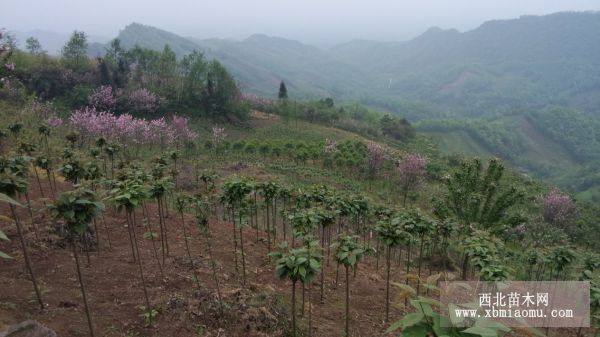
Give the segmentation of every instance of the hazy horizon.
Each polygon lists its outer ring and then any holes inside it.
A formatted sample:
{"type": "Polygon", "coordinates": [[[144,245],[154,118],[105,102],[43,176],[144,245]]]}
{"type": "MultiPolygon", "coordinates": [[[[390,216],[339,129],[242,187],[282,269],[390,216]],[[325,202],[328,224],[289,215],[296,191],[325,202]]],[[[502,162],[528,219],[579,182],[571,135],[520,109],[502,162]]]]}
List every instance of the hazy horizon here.
{"type": "Polygon", "coordinates": [[[357,39],[382,40],[408,40],[435,26],[445,29],[457,29],[462,32],[474,29],[486,21],[517,18],[523,15],[543,15],[564,11],[579,11],[600,10],[600,1],[596,0],[535,0],[531,1],[497,0],[472,3],[466,0],[457,0],[450,4],[442,0],[430,0],[414,4],[375,0],[368,3],[356,0],[331,0],[326,3],[316,0],[308,0],[301,3],[290,3],[273,0],[260,0],[250,3],[239,0],[225,0],[218,3],[202,4],[186,0],[172,0],[168,8],[161,8],[162,2],[137,0],[124,2],[111,0],[101,2],[58,0],[51,3],[40,0],[18,1],[12,0],[4,4],[0,19],[0,26],[11,31],[27,32],[37,30],[66,34],[76,30],[82,30],[97,40],[105,40],[113,38],[127,25],[133,22],[154,26],[186,37],[205,38],[225,38],[242,39],[254,34],[262,34],[287,38],[321,46],[331,45],[357,39]],[[55,13],[52,18],[47,13],[55,13]]]}

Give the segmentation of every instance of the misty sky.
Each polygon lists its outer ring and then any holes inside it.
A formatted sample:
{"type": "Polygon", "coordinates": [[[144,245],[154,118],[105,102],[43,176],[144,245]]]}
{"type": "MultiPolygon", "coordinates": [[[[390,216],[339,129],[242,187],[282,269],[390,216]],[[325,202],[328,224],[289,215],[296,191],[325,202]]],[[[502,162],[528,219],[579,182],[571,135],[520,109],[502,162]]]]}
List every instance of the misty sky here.
{"type": "Polygon", "coordinates": [[[314,44],[331,44],[359,38],[382,40],[405,40],[420,34],[429,27],[456,28],[462,31],[475,28],[486,20],[514,18],[524,14],[545,14],[561,11],[600,10],[600,0],[293,0],[171,0],[167,1],[141,0],[2,0],[0,7],[0,28],[23,31],[40,29],[66,33],[75,29],[84,30],[89,34],[113,38],[127,23],[136,22],[156,26],[182,35],[202,38],[215,37],[244,38],[254,33],[260,33],[291,38],[314,44]]]}

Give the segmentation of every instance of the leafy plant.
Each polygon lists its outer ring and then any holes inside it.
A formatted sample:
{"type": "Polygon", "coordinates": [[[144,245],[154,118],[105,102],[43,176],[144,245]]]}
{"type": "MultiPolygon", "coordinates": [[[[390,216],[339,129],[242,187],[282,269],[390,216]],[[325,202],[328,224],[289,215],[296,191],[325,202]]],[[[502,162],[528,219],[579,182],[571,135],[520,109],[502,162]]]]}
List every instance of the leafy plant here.
{"type": "Polygon", "coordinates": [[[346,310],[345,317],[345,336],[349,336],[349,326],[350,318],[349,310],[350,305],[349,290],[350,277],[349,279],[349,269],[354,268],[364,255],[365,250],[357,241],[357,237],[353,236],[341,236],[335,244],[335,258],[337,263],[343,265],[345,269],[346,281],[346,289],[345,306],[346,310]]]}
{"type": "Polygon", "coordinates": [[[144,306],[140,306],[138,307],[141,312],[140,316],[143,320],[146,327],[151,327],[154,323],[159,313],[156,309],[150,308],[148,308],[144,306]]]}
{"type": "Polygon", "coordinates": [[[91,316],[84,285],[75,242],[77,238],[82,236],[86,232],[91,221],[102,211],[104,207],[102,203],[96,201],[96,195],[92,190],[82,187],[72,191],[62,193],[56,202],[50,206],[51,210],[55,217],[64,220],[67,226],[73,254],[76,264],[78,277],[86,312],[90,336],[94,337],[94,331],[91,316]]]}
{"type": "Polygon", "coordinates": [[[25,264],[31,278],[34,289],[36,294],[36,298],[41,309],[44,310],[44,305],[34,272],[32,264],[29,255],[21,223],[17,214],[15,206],[21,206],[14,198],[18,193],[22,193],[26,191],[26,181],[18,176],[13,174],[5,173],[0,173],[0,196],[2,196],[0,201],[8,203],[11,213],[13,219],[17,228],[19,238],[23,255],[25,260],[25,264]]]}
{"type": "Polygon", "coordinates": [[[296,337],[296,285],[298,281],[305,283],[309,282],[316,274],[321,267],[321,264],[317,254],[311,254],[311,251],[305,247],[288,249],[287,244],[283,244],[281,249],[288,251],[278,251],[269,254],[276,259],[276,276],[282,279],[287,278],[292,282],[292,302],[291,306],[292,318],[292,336],[296,337]]]}
{"type": "Polygon", "coordinates": [[[406,237],[411,235],[404,231],[398,222],[393,221],[385,216],[375,228],[379,240],[383,243],[387,250],[386,255],[386,293],[385,316],[385,321],[389,322],[389,306],[390,302],[389,297],[390,275],[391,265],[391,252],[392,248],[396,247],[402,243],[406,237]]]}

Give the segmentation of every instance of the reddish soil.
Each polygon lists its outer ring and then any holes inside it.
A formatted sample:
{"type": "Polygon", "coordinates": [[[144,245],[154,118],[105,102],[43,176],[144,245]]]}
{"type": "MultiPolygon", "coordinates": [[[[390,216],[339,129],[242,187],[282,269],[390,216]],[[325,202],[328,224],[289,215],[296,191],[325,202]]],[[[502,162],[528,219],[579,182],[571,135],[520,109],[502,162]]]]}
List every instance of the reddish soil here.
{"type": "MultiPolygon", "coordinates": [[[[249,227],[244,233],[247,269],[247,287],[243,288],[240,275],[234,270],[232,231],[232,225],[212,219],[210,224],[213,237],[213,252],[218,265],[218,275],[222,293],[227,306],[221,316],[218,304],[204,237],[195,230],[192,217],[186,215],[190,246],[202,289],[197,290],[186,254],[181,222],[172,209],[167,222],[170,253],[164,266],[164,278],[161,277],[150,239],[143,239],[144,228],[141,219],[141,210],[137,215],[138,223],[136,230],[150,301],[159,312],[153,327],[145,327],[138,307],[145,303],[137,264],[132,261],[130,244],[123,214],[119,214],[108,208],[105,214],[105,222],[110,233],[112,249],[108,248],[107,231],[103,221],[98,221],[100,237],[100,250],[89,252],[91,264],[87,265],[86,255],[81,252],[79,256],[89,300],[96,336],[282,336],[290,321],[289,306],[291,295],[291,283],[277,279],[274,273],[274,263],[267,258],[266,235],[261,233],[257,244],[255,230],[249,227]]],[[[34,204],[35,218],[41,240],[36,240],[27,209],[19,209],[19,216],[27,232],[26,238],[29,251],[46,306],[44,310],[39,309],[21,251],[15,225],[2,219],[3,229],[12,241],[0,244],[0,249],[12,256],[14,260],[0,261],[0,332],[8,325],[32,318],[57,331],[60,336],[89,336],[72,250],[68,247],[60,247],[61,239],[55,234],[53,222],[38,200],[34,204]]],[[[385,282],[371,267],[372,262],[360,264],[356,278],[351,276],[351,321],[352,336],[379,336],[383,330],[385,282]]],[[[325,286],[325,304],[319,304],[319,276],[312,284],[313,313],[313,336],[339,336],[343,335],[344,289],[343,269],[340,269],[339,285],[335,287],[335,266],[333,262],[327,268],[325,286]]],[[[308,304],[304,317],[301,317],[301,287],[297,288],[297,307],[300,329],[307,330],[308,304]]],[[[149,204],[152,226],[158,232],[158,218],[156,204],[149,204]]],[[[39,198],[37,184],[33,182],[30,186],[32,201],[39,198]]],[[[11,213],[6,205],[2,205],[0,213],[7,216],[11,213]]],[[[400,310],[392,309],[394,320],[402,316],[400,310]]]]}
{"type": "MultiPolygon", "coordinates": [[[[197,289],[186,254],[182,226],[178,216],[171,210],[167,222],[170,253],[163,268],[165,277],[161,277],[151,241],[143,238],[144,229],[141,211],[137,214],[138,224],[135,228],[151,305],[159,311],[153,326],[145,327],[139,307],[145,303],[137,263],[132,262],[130,243],[123,214],[119,214],[108,208],[103,221],[99,221],[100,249],[90,253],[90,266],[84,253],[79,255],[92,314],[96,336],[284,336],[290,320],[291,283],[277,279],[274,273],[274,263],[267,258],[266,235],[261,232],[257,242],[255,229],[249,228],[244,231],[247,269],[247,286],[242,287],[241,272],[235,273],[233,254],[232,224],[212,219],[210,225],[213,236],[213,253],[217,262],[220,287],[226,305],[221,314],[204,237],[196,231],[192,217],[186,214],[190,246],[201,289],[197,289]],[[110,235],[112,248],[108,248],[108,231],[110,235]]],[[[56,331],[60,337],[89,335],[72,252],[68,247],[61,247],[61,240],[54,230],[54,222],[43,208],[36,182],[32,182],[30,196],[34,200],[35,218],[40,238],[36,239],[26,209],[19,209],[19,217],[27,229],[26,239],[36,275],[43,293],[45,310],[39,310],[28,274],[25,268],[15,226],[4,218],[0,219],[3,229],[12,241],[8,243],[0,243],[0,249],[15,258],[0,262],[0,332],[8,325],[34,318],[56,331]]],[[[379,274],[375,269],[375,259],[370,257],[360,263],[356,277],[351,276],[351,337],[383,336],[385,288],[383,258],[380,262],[379,274]]],[[[335,284],[336,265],[332,262],[326,269],[324,305],[319,303],[320,277],[316,277],[312,286],[313,336],[343,336],[344,316],[344,274],[341,268],[339,283],[335,284]]],[[[303,318],[301,314],[302,291],[297,289],[299,328],[306,336],[308,305],[303,318]]],[[[393,263],[392,281],[402,282],[404,278],[403,266],[393,263]]],[[[158,232],[158,218],[156,204],[149,204],[151,226],[158,232]]],[[[403,316],[402,309],[391,307],[390,318],[395,321],[403,316]]],[[[575,336],[575,330],[556,331],[557,336],[575,336]]],[[[2,204],[0,211],[5,217],[10,214],[8,207],[2,204]]],[[[66,184],[62,184],[61,189],[69,188],[66,184]]],[[[392,300],[396,290],[392,287],[392,300]]]]}

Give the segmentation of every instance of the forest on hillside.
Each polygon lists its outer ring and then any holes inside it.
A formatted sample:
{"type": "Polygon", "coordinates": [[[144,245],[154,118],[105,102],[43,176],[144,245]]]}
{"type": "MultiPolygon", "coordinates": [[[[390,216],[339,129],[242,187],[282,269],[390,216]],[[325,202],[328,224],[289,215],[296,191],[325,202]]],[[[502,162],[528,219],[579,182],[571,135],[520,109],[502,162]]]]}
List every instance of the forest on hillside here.
{"type": "MultiPolygon", "coordinates": [[[[207,61],[216,59],[226,67],[245,93],[271,99],[276,98],[276,86],[284,80],[293,99],[318,100],[329,97],[344,104],[355,102],[394,114],[413,123],[438,124],[451,119],[450,127],[436,127],[435,133],[428,133],[449,154],[488,155],[501,157],[514,167],[575,193],[578,198],[594,201],[600,199],[600,189],[595,171],[598,162],[586,152],[595,151],[598,132],[588,132],[584,129],[598,124],[599,52],[597,31],[600,24],[600,15],[596,12],[566,12],[540,16],[523,16],[517,19],[489,21],[474,29],[465,32],[432,28],[414,39],[403,42],[385,42],[357,40],[327,48],[320,48],[289,39],[256,34],[239,41],[227,39],[200,39],[185,37],[147,25],[133,23],[122,29],[117,37],[121,47],[127,51],[139,47],[162,53],[166,45],[179,59],[194,52],[201,52],[207,61]],[[483,126],[490,121],[505,135],[490,134],[483,126]],[[472,120],[457,133],[455,124],[463,123],[465,118],[472,120]],[[449,147],[442,144],[454,137],[458,145],[449,147]],[[534,118],[543,115],[554,122],[546,124],[546,118],[534,118]],[[551,154],[550,164],[543,158],[551,154]],[[571,125],[566,130],[556,125],[571,125]],[[557,115],[555,110],[568,111],[557,115]]],[[[91,43],[87,52],[94,57],[106,55],[106,45],[91,43]]],[[[18,45],[25,48],[25,36],[18,45]]]]}
{"type": "MultiPolygon", "coordinates": [[[[57,57],[44,54],[38,40],[30,39],[25,50],[16,49],[9,38],[0,43],[0,242],[1,284],[0,326],[35,318],[35,329],[51,329],[61,336],[399,336],[408,337],[447,336],[594,336],[600,326],[599,207],[511,168],[498,159],[444,154],[420,129],[438,130],[435,123],[414,126],[406,119],[354,103],[338,102],[329,97],[312,100],[296,100],[284,80],[273,86],[274,98],[244,94],[226,67],[196,51],[179,58],[168,45],[159,52],[139,46],[127,50],[115,39],[102,57],[88,58],[86,35],[76,30],[57,57]],[[590,327],[539,328],[528,326],[510,326],[479,316],[467,327],[449,317],[450,304],[440,302],[446,281],[504,282],[509,281],[589,281],[590,327]]],[[[596,160],[596,147],[577,141],[576,133],[589,127],[585,116],[559,109],[525,116],[546,126],[550,138],[566,131],[574,136],[564,141],[574,156],[596,160]],[[566,113],[573,116],[572,124],[559,123],[566,113]]],[[[505,151],[519,151],[519,143],[502,125],[469,119],[463,123],[446,123],[444,127],[478,131],[484,139],[497,143],[514,142],[505,151]]]]}

